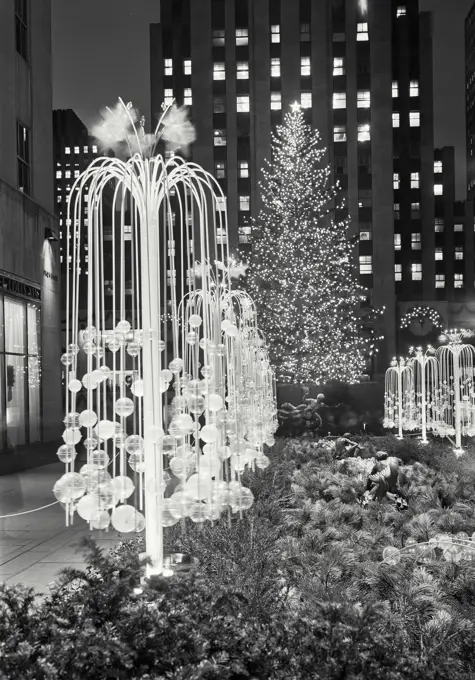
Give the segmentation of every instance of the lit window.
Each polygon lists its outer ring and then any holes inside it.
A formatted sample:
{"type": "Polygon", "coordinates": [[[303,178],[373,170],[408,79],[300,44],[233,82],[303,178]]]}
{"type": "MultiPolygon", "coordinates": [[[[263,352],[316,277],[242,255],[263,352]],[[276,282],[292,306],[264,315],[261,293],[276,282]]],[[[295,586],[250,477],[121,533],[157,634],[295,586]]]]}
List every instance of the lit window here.
{"type": "Polygon", "coordinates": [[[238,62],[237,65],[237,79],[249,79],[249,63],[246,61],[242,62],[238,62]]]}
{"type": "Polygon", "coordinates": [[[463,286],[463,273],[455,273],[454,276],[454,288],[462,288],[463,286]]]}
{"type": "Polygon", "coordinates": [[[215,95],[213,98],[213,113],[225,113],[226,109],[226,99],[225,95],[215,95]]]}
{"type": "Polygon", "coordinates": [[[371,139],[370,130],[370,125],[366,123],[364,124],[360,124],[358,125],[358,129],[357,138],[359,142],[363,142],[368,141],[371,139]]]}
{"type": "Polygon", "coordinates": [[[360,231],[360,232],[359,236],[361,241],[371,241],[372,239],[372,232],[367,230],[363,231],[360,231]]]}
{"type": "Polygon", "coordinates": [[[215,129],[214,132],[214,146],[226,146],[226,130],[224,129],[215,129]]]}
{"type": "Polygon", "coordinates": [[[334,132],[333,139],[334,137],[334,142],[345,142],[347,138],[346,135],[346,126],[334,126],[334,132]]]}
{"type": "Polygon", "coordinates": [[[359,270],[361,275],[369,275],[373,273],[372,262],[372,255],[365,255],[363,256],[359,256],[359,270]]]}
{"type": "Polygon", "coordinates": [[[393,98],[397,98],[399,96],[398,85],[398,81],[392,81],[392,96],[393,98]]]}
{"type": "Polygon", "coordinates": [[[237,98],[237,112],[249,112],[250,110],[250,100],[249,95],[238,95],[237,98]]]}
{"type": "Polygon", "coordinates": [[[411,204],[411,217],[419,217],[420,215],[420,203],[418,202],[414,202],[412,203],[411,204]]]}
{"type": "Polygon", "coordinates": [[[444,232],[444,219],[442,218],[435,218],[435,231],[436,233],[440,233],[444,232]]]}
{"type": "Polygon", "coordinates": [[[416,80],[412,80],[414,81],[410,81],[410,97],[415,97],[419,96],[419,82],[416,80]]]}
{"type": "Polygon", "coordinates": [[[80,152],[80,148],[79,146],[75,146],[74,148],[74,152],[75,154],[79,154],[80,152]]]}
{"type": "Polygon", "coordinates": [[[411,111],[409,115],[409,120],[411,128],[412,127],[416,127],[420,126],[420,112],[411,111]]]}
{"type": "Polygon", "coordinates": [[[71,151],[70,147],[65,147],[64,152],[66,154],[70,154],[71,152],[71,151]]]}
{"type": "Polygon", "coordinates": [[[84,154],[88,154],[89,151],[88,146],[84,146],[83,148],[83,152],[84,154]]]}
{"type": "Polygon", "coordinates": [[[96,145],[92,145],[92,151],[93,153],[97,153],[98,151],[98,149],[96,145]]]}
{"type": "Polygon", "coordinates": [[[280,25],[272,25],[271,28],[271,42],[274,43],[280,43],[280,25]]]}
{"type": "Polygon", "coordinates": [[[250,209],[250,197],[248,196],[239,196],[239,210],[244,211],[249,211],[250,209]]]}
{"type": "Polygon", "coordinates": [[[173,93],[173,89],[166,88],[164,91],[164,102],[166,106],[171,105],[173,102],[174,98],[173,93]]]}
{"type": "Polygon", "coordinates": [[[395,277],[395,281],[401,281],[402,279],[402,264],[398,264],[397,262],[394,266],[395,277]]]}
{"type": "Polygon", "coordinates": [[[357,94],[357,107],[360,108],[369,108],[370,106],[370,91],[358,91],[357,94]]]}
{"type": "Polygon", "coordinates": [[[239,164],[239,177],[242,178],[248,178],[249,176],[249,162],[247,161],[240,161],[239,164]]]}
{"type": "Polygon", "coordinates": [[[396,17],[398,18],[406,15],[406,6],[402,5],[399,5],[397,8],[396,13],[396,17]]]}
{"type": "Polygon", "coordinates": [[[184,91],[184,97],[183,101],[184,105],[191,106],[192,104],[192,89],[190,88],[185,88],[184,91]]]}
{"type": "Polygon", "coordinates": [[[413,281],[418,280],[422,280],[422,263],[412,263],[411,268],[411,273],[412,279],[413,281]]]}
{"type": "Polygon", "coordinates": [[[345,74],[344,59],[343,57],[335,57],[333,60],[333,76],[340,76],[345,74]]]}
{"type": "Polygon", "coordinates": [[[393,188],[394,190],[398,190],[400,187],[400,182],[399,173],[393,173],[393,188]]]}
{"type": "Polygon", "coordinates": [[[213,30],[212,35],[212,42],[213,46],[221,46],[225,45],[225,31],[220,29],[216,30],[213,30]]]}
{"type": "Polygon", "coordinates": [[[224,179],[226,177],[226,173],[225,164],[223,161],[220,161],[215,163],[215,174],[216,178],[220,179],[224,179]]]}
{"type": "Polygon", "coordinates": [[[399,219],[400,217],[400,203],[394,203],[394,217],[395,219],[399,219]]]}
{"type": "Polygon", "coordinates": [[[302,23],[300,27],[300,41],[303,42],[309,42],[310,40],[310,24],[306,23],[302,23]]]}
{"type": "Polygon", "coordinates": [[[56,178],[61,178],[62,176],[62,172],[61,170],[57,170],[56,173],[56,178]]]}
{"type": "Polygon", "coordinates": [[[306,56],[307,57],[301,57],[301,76],[310,76],[311,74],[311,66],[310,57],[306,56]]]}
{"type": "Polygon", "coordinates": [[[445,275],[443,274],[436,274],[435,279],[435,287],[438,288],[445,288],[445,275]]]}
{"type": "Polygon", "coordinates": [[[310,92],[302,92],[301,95],[301,107],[304,108],[311,108],[312,106],[312,93],[310,92]]]}
{"type": "Polygon", "coordinates": [[[60,203],[61,203],[62,199],[62,197],[59,193],[57,196],[57,202],[60,203]]]}
{"type": "Polygon", "coordinates": [[[70,170],[66,170],[65,173],[65,178],[71,178],[71,172],[70,170]]]}
{"type": "Polygon", "coordinates": [[[435,161],[434,164],[434,173],[442,173],[443,171],[443,166],[442,161],[435,161]]]}
{"type": "Polygon", "coordinates": [[[240,244],[249,242],[249,238],[251,235],[251,229],[253,229],[249,226],[240,226],[238,228],[239,242],[240,244]]]}
{"type": "Polygon", "coordinates": [[[464,255],[463,248],[462,246],[456,246],[455,249],[455,259],[458,260],[462,260],[464,259],[464,255]]]}
{"type": "Polygon", "coordinates": [[[454,224],[454,232],[463,232],[464,228],[462,223],[458,223],[454,224]]]}
{"type": "Polygon", "coordinates": [[[282,107],[282,102],[281,93],[279,92],[272,92],[271,95],[271,110],[280,110],[282,107]]]}
{"type": "Polygon", "coordinates": [[[189,59],[183,61],[183,71],[185,75],[191,75],[192,71],[192,61],[189,59]]]}
{"type": "Polygon", "coordinates": [[[272,58],[271,61],[271,77],[280,77],[281,73],[280,62],[280,58],[272,58]]]}
{"type": "Polygon", "coordinates": [[[74,170],[74,178],[78,178],[80,174],[80,171],[78,170],[74,170]]]}
{"type": "Polygon", "coordinates": [[[399,128],[400,126],[400,113],[398,112],[393,112],[392,115],[392,124],[394,128],[399,128]]]}
{"type": "Polygon", "coordinates": [[[333,109],[342,109],[346,108],[346,93],[344,92],[334,92],[333,95],[333,109]]]}
{"type": "Polygon", "coordinates": [[[443,185],[441,184],[435,184],[434,187],[434,195],[442,195],[443,193],[443,185]]]}
{"type": "Polygon", "coordinates": [[[414,172],[412,173],[411,174],[411,188],[419,188],[420,186],[420,177],[419,172],[414,172]]]}
{"type": "Polygon", "coordinates": [[[225,80],[225,63],[223,62],[217,62],[213,64],[213,80],[225,80]]]}
{"type": "Polygon", "coordinates": [[[443,259],[443,249],[441,248],[436,248],[435,251],[435,260],[438,261],[442,261],[443,259]]]}
{"type": "Polygon", "coordinates": [[[173,74],[173,60],[171,59],[165,59],[164,62],[164,75],[167,76],[172,76],[173,74]]]}
{"type": "Polygon", "coordinates": [[[421,250],[421,233],[412,233],[411,236],[411,246],[412,250],[421,250]]]}
{"type": "Polygon", "coordinates": [[[248,45],[248,29],[246,28],[237,28],[236,31],[236,44],[237,46],[241,46],[248,45]]]}
{"type": "Polygon", "coordinates": [[[401,234],[399,233],[394,233],[394,249],[397,250],[401,250],[401,234]]]}
{"type": "Polygon", "coordinates": [[[361,22],[357,24],[357,41],[368,41],[369,39],[368,28],[368,23],[366,22],[361,22]]]}

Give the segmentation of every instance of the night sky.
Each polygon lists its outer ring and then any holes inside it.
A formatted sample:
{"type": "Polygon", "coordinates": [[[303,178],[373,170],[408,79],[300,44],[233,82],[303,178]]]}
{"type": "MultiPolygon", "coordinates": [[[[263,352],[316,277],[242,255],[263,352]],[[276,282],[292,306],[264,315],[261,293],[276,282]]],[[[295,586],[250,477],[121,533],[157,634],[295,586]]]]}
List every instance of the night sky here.
{"type": "MultiPolygon", "coordinates": [[[[159,20],[159,0],[53,0],[53,48],[54,108],[73,108],[86,125],[90,125],[100,109],[115,102],[120,95],[125,101],[131,100],[149,120],[150,114],[149,25],[159,20]]],[[[452,145],[456,147],[457,182],[457,199],[465,199],[464,19],[474,0],[420,0],[420,9],[434,11],[434,79],[435,101],[435,142],[437,146],[452,145]]]]}

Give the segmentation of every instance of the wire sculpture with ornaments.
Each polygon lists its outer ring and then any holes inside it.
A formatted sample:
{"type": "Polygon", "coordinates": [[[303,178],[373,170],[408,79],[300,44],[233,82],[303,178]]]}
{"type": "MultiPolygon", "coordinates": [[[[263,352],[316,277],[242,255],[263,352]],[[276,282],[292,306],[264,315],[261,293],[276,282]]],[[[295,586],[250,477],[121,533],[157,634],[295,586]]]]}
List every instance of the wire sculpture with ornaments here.
{"type": "Polygon", "coordinates": [[[199,165],[172,154],[156,154],[158,144],[164,141],[169,153],[179,148],[184,154],[196,135],[183,107],[165,106],[154,134],[145,134],[145,122],[132,106],[119,99],[117,106],[102,112],[102,121],[91,131],[103,148],[114,150],[115,157],[96,158],[74,183],[68,201],[67,279],[66,284],[66,351],[62,358],[66,382],[64,443],[57,452],[67,469],[54,486],[54,496],[65,505],[67,525],[76,512],[95,529],[113,528],[120,532],[146,531],[147,576],[164,572],[163,529],[187,518],[199,523],[246,510],[253,504],[253,493],[241,483],[243,470],[267,467],[266,447],[273,446],[276,427],[275,379],[270,367],[264,339],[258,328],[254,303],[247,294],[232,289],[232,275],[244,273],[242,267],[229,258],[225,198],[216,180],[199,165]],[[87,452],[87,463],[80,467],[74,462],[80,442],[87,452]],[[80,307],[87,305],[86,329],[79,329],[80,307]],[[87,224],[80,219],[87,204],[87,224]],[[80,258],[87,244],[87,261],[80,258]]]}

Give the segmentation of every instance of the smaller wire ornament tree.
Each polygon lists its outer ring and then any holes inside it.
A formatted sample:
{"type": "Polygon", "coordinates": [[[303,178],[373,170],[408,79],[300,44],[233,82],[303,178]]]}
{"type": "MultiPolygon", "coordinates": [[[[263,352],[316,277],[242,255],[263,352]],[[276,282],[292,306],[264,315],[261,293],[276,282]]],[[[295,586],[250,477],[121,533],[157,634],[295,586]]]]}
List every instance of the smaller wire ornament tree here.
{"type": "Polygon", "coordinates": [[[439,413],[438,424],[434,431],[436,435],[448,438],[455,447],[455,451],[459,454],[463,452],[462,443],[462,436],[475,436],[474,370],[475,348],[471,345],[463,343],[464,339],[472,335],[471,331],[460,329],[446,330],[442,337],[449,342],[437,349],[436,355],[439,365],[439,376],[438,405],[439,413]]]}
{"type": "Polygon", "coordinates": [[[417,428],[421,430],[421,439],[422,443],[428,443],[427,432],[436,429],[438,425],[438,417],[437,400],[439,384],[439,365],[435,355],[435,349],[429,346],[425,350],[421,347],[410,349],[411,357],[408,362],[412,372],[412,387],[414,391],[413,400],[413,414],[417,428]]]}
{"type": "Polygon", "coordinates": [[[385,381],[385,410],[383,426],[389,429],[397,428],[398,433],[397,438],[402,439],[404,430],[413,430],[417,428],[417,421],[415,415],[415,408],[414,387],[412,366],[404,357],[398,359],[394,358],[386,372],[385,381]]]}

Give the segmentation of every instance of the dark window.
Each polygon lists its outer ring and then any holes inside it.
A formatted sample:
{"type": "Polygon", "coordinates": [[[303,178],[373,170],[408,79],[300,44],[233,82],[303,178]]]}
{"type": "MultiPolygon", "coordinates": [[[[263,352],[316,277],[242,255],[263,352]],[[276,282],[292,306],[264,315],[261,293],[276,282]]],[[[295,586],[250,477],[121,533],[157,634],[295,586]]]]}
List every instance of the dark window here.
{"type": "Polygon", "coordinates": [[[30,193],[30,133],[29,129],[19,122],[17,122],[17,150],[18,186],[20,190],[29,195],[30,193]]]}
{"type": "Polygon", "coordinates": [[[213,99],[213,112],[216,113],[225,113],[226,109],[226,99],[225,95],[215,95],[213,99]]]}
{"type": "Polygon", "coordinates": [[[21,56],[26,60],[28,59],[28,44],[27,21],[27,0],[15,0],[15,29],[16,49],[21,56]]]}

